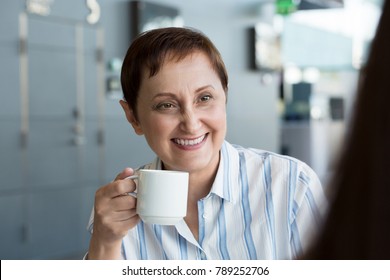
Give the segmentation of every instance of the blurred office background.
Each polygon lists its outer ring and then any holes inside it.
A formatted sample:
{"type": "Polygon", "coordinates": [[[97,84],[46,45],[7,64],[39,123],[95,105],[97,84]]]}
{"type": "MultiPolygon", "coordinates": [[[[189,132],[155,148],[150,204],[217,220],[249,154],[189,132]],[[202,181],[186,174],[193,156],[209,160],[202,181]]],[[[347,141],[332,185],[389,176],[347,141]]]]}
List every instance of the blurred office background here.
{"type": "Polygon", "coordinates": [[[233,143],[268,150],[293,156],[305,161],[317,172],[324,184],[331,173],[342,140],[346,132],[358,77],[377,24],[382,0],[194,0],[127,1],[121,0],[0,0],[0,259],[81,259],[88,248],[89,236],[86,228],[93,204],[94,194],[98,187],[110,181],[126,166],[136,167],[154,158],[143,138],[135,135],[127,123],[118,103],[121,96],[119,80],[121,61],[133,36],[142,30],[169,25],[190,26],[202,30],[214,42],[224,58],[230,75],[228,109],[228,140],[233,143]]]}

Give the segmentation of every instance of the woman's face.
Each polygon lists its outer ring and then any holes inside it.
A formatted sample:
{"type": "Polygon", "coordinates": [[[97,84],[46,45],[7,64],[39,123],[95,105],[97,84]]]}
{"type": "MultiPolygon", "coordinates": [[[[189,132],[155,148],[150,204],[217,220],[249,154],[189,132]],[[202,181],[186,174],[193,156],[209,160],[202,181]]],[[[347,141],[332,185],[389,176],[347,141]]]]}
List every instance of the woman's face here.
{"type": "Polygon", "coordinates": [[[137,134],[144,135],[150,147],[160,158],[164,164],[165,169],[181,170],[190,172],[207,171],[213,172],[219,163],[219,152],[226,133],[226,96],[218,76],[212,67],[207,56],[200,52],[196,52],[178,62],[174,59],[165,62],[157,75],[150,77],[145,71],[141,84],[137,106],[138,118],[136,119],[126,104],[122,102],[128,119],[133,126],[137,134]]]}

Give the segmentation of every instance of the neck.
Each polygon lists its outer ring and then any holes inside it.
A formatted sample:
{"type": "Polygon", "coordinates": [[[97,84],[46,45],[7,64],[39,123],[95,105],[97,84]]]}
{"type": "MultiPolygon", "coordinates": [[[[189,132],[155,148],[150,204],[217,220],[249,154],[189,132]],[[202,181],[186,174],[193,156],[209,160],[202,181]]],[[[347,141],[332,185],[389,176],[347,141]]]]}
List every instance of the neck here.
{"type": "Polygon", "coordinates": [[[219,160],[216,165],[212,168],[205,170],[207,171],[190,172],[189,177],[189,199],[193,201],[197,201],[205,197],[209,194],[217,173],[219,164],[219,160]]]}
{"type": "Polygon", "coordinates": [[[185,220],[187,224],[195,239],[198,240],[199,235],[198,206],[198,201],[208,195],[210,191],[216,175],[218,168],[218,163],[217,166],[206,174],[202,172],[190,172],[189,181],[189,190],[188,197],[187,214],[185,220]]]}

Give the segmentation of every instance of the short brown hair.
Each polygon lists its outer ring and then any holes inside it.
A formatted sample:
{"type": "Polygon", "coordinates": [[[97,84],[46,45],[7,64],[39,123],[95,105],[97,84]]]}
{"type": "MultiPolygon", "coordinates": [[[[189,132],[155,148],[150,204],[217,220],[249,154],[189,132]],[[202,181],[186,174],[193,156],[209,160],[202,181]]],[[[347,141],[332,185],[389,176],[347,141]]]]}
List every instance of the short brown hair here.
{"type": "Polygon", "coordinates": [[[157,74],[169,54],[171,58],[175,58],[179,61],[195,51],[202,51],[209,59],[213,68],[219,77],[223,88],[226,94],[228,87],[228,77],[226,69],[220,53],[208,37],[196,30],[188,28],[169,27],[165,28],[156,29],[142,33],[134,39],[127,52],[122,66],[121,75],[121,81],[124,98],[137,118],[136,106],[141,83],[143,70],[148,68],[151,77],[157,74]]]}

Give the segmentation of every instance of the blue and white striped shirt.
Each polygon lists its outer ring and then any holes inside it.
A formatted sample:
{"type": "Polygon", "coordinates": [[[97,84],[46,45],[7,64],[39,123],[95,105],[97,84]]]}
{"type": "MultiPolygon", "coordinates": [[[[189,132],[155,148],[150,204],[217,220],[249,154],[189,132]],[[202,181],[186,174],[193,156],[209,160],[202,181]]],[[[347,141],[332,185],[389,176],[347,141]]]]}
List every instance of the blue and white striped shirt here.
{"type": "MultiPolygon", "coordinates": [[[[221,158],[217,174],[210,193],[198,202],[199,228],[199,241],[195,239],[184,220],[175,226],[166,226],[146,224],[141,221],[137,226],[130,230],[123,240],[122,247],[122,255],[124,259],[243,259],[291,259],[304,252],[319,229],[321,221],[325,213],[326,199],[318,178],[311,168],[302,162],[293,158],[255,149],[245,149],[238,146],[232,145],[225,141],[221,150],[221,158]]],[[[142,168],[161,169],[161,161],[157,158],[154,162],[142,168]]]]}

